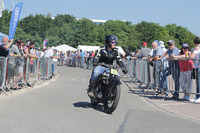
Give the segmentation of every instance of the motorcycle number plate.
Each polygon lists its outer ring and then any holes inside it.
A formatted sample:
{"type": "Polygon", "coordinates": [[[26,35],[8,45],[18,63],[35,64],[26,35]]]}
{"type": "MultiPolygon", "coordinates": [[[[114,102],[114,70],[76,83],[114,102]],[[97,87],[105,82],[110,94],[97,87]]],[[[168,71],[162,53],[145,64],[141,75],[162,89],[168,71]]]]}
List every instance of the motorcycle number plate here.
{"type": "Polygon", "coordinates": [[[113,69],[111,69],[111,74],[118,75],[118,74],[117,70],[113,69]]]}

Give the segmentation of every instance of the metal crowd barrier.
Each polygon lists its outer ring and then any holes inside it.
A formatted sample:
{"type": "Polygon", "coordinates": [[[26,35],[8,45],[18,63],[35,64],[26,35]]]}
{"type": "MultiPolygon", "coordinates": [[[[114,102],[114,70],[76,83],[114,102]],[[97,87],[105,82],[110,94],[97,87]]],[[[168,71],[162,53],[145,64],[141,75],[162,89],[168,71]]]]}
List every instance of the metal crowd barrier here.
{"type": "Polygon", "coordinates": [[[5,58],[4,57],[0,57],[0,85],[1,91],[2,89],[5,93],[6,92],[5,89],[5,81],[6,69],[7,63],[5,58]]]}
{"type": "Polygon", "coordinates": [[[24,71],[23,66],[24,68],[23,64],[24,64],[23,60],[24,62],[23,58],[17,57],[8,57],[7,59],[6,57],[7,67],[6,71],[6,75],[5,80],[6,78],[5,85],[6,89],[11,90],[11,88],[15,88],[13,89],[17,88],[17,86],[24,83],[23,77],[24,75],[24,71]]]}
{"type": "Polygon", "coordinates": [[[31,59],[27,58],[15,57],[11,57],[3,58],[5,57],[0,57],[0,87],[2,91],[6,94],[8,94],[5,92],[10,91],[12,94],[11,90],[19,87],[20,86],[28,85],[28,86],[32,85],[38,81],[38,80],[45,79],[49,79],[53,76],[52,73],[52,66],[54,63],[54,72],[56,72],[57,68],[57,62],[53,62],[53,60],[49,58],[42,58],[38,59],[32,58],[31,59]]]}
{"type": "Polygon", "coordinates": [[[80,67],[90,69],[92,69],[93,65],[93,58],[83,57],[85,58],[75,57],[74,55],[73,59],[71,56],[68,56],[65,60],[65,62],[66,66],[75,67],[80,67]]]}
{"type": "Polygon", "coordinates": [[[198,59],[192,59],[194,60],[188,59],[166,59],[162,61],[154,61],[150,63],[146,58],[146,60],[138,59],[134,59],[136,60],[132,60],[128,61],[128,60],[124,61],[126,68],[127,68],[129,77],[132,77],[132,79],[135,79],[136,83],[140,83],[139,88],[143,85],[146,85],[147,88],[150,89],[158,90],[160,94],[160,92],[170,92],[174,94],[177,93],[188,93],[193,94],[200,95],[199,91],[200,83],[200,68],[199,63],[200,65],[200,60],[198,59]],[[189,86],[184,86],[185,84],[183,83],[187,82],[188,84],[187,85],[189,86]],[[192,67],[189,70],[188,67],[192,67]],[[185,88],[186,88],[188,92],[186,92],[185,88]],[[191,61],[190,65],[192,66],[188,66],[191,61]],[[188,71],[183,71],[185,69],[188,71]],[[196,66],[193,65],[196,64],[196,66]]]}
{"type": "Polygon", "coordinates": [[[27,66],[26,69],[27,67],[26,80],[30,85],[33,85],[39,78],[38,79],[39,64],[39,59],[34,58],[31,58],[27,59],[27,63],[26,61],[27,66]]]}

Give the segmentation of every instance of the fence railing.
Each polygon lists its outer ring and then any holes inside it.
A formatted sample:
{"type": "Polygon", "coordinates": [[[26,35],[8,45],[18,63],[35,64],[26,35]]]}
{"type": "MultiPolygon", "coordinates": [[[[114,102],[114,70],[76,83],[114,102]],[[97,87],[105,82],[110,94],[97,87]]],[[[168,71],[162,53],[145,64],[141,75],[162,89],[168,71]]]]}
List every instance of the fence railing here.
{"type": "Polygon", "coordinates": [[[48,80],[53,76],[53,72],[56,72],[57,67],[57,62],[50,58],[40,58],[38,59],[34,58],[30,58],[11,57],[3,58],[5,57],[0,57],[0,87],[2,91],[6,94],[8,94],[5,92],[10,91],[12,94],[12,91],[10,90],[18,88],[20,86],[32,86],[37,82],[41,80],[48,80]]]}
{"type": "Polygon", "coordinates": [[[136,59],[134,60],[128,60],[124,61],[125,64],[128,71],[128,77],[127,77],[131,82],[135,83],[139,83],[139,88],[141,88],[144,92],[144,89],[152,89],[159,93],[161,93],[165,92],[166,96],[170,91],[173,94],[186,93],[200,95],[199,91],[200,81],[200,70],[199,65],[200,59],[166,59],[162,61],[157,61],[149,62],[149,60],[136,59]]]}

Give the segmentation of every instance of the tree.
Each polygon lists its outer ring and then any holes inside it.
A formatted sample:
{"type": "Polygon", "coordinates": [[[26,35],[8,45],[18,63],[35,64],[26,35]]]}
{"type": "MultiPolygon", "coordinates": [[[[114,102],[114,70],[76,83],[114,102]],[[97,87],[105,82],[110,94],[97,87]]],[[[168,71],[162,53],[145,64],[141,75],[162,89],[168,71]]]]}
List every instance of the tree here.
{"type": "Polygon", "coordinates": [[[10,17],[11,19],[12,12],[8,11],[9,10],[5,10],[1,13],[4,15],[0,18],[0,32],[4,33],[8,35],[9,33],[10,17]]]}

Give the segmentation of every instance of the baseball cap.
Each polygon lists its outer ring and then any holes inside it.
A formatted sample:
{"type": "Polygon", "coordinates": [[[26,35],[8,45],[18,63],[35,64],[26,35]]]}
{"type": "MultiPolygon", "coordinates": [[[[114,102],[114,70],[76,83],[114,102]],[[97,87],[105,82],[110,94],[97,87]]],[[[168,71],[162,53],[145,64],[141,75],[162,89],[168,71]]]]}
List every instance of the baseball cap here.
{"type": "Polygon", "coordinates": [[[175,43],[175,41],[171,40],[170,39],[167,43],[167,44],[170,43],[175,43]]]}
{"type": "Polygon", "coordinates": [[[30,45],[32,45],[36,43],[34,41],[30,41],[30,45]]]}
{"type": "Polygon", "coordinates": [[[189,45],[187,44],[182,44],[182,47],[189,47],[189,45]]]}
{"type": "Polygon", "coordinates": [[[143,42],[143,46],[147,46],[147,43],[145,42],[143,42]]]}
{"type": "Polygon", "coordinates": [[[21,44],[21,40],[19,39],[18,39],[14,41],[16,42],[14,43],[21,44]]]}

